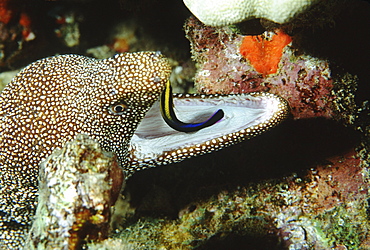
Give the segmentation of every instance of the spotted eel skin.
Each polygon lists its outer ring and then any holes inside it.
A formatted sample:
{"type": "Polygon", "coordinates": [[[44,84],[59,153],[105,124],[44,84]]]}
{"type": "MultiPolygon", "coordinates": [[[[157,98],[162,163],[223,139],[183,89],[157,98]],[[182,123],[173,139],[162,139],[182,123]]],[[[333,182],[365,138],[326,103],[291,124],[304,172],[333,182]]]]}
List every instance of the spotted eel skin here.
{"type": "Polygon", "coordinates": [[[0,141],[0,248],[11,249],[19,249],[23,242],[36,207],[38,167],[39,162],[51,154],[52,150],[63,145],[74,138],[79,133],[87,134],[96,139],[105,150],[115,152],[123,167],[128,153],[127,149],[131,138],[138,124],[148,110],[158,98],[163,89],[171,71],[168,61],[160,53],[152,52],[141,52],[120,54],[106,60],[99,60],[76,55],[65,55],[46,58],[31,64],[21,71],[3,91],[0,97],[0,124],[1,128],[0,141]]]}
{"type": "MultiPolygon", "coordinates": [[[[65,55],[46,58],[31,64],[21,71],[3,91],[0,97],[0,249],[21,249],[36,209],[38,166],[55,148],[59,148],[79,134],[87,134],[99,142],[103,150],[115,152],[127,178],[136,171],[151,167],[178,162],[191,157],[213,152],[256,136],[274,127],[289,115],[289,106],[285,100],[275,95],[267,93],[257,93],[221,96],[193,95],[173,95],[174,109],[181,121],[188,124],[206,120],[220,108],[224,113],[222,119],[204,128],[187,133],[180,132],[168,126],[160,115],[162,111],[158,99],[165,88],[171,71],[168,61],[159,52],[138,52],[121,54],[108,59],[101,60],[75,55],[65,55]]],[[[166,98],[172,101],[171,96],[167,94],[166,98]]]]}

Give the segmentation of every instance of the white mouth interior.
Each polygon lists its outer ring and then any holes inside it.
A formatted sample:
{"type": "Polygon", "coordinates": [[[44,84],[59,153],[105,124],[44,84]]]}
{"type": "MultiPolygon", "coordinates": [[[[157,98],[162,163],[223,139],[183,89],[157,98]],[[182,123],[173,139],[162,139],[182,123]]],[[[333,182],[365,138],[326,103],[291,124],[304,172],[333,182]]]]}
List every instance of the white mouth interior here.
{"type": "Polygon", "coordinates": [[[269,120],[279,108],[279,99],[273,96],[259,96],[255,97],[248,95],[236,95],[234,96],[218,97],[206,99],[196,98],[182,99],[184,98],[174,98],[174,109],[177,116],[180,121],[188,123],[196,123],[205,121],[210,117],[219,109],[224,110],[224,116],[220,121],[213,125],[195,132],[188,133],[176,131],[167,125],[161,116],[159,102],[156,102],[139,125],[132,139],[131,144],[137,151],[137,153],[143,153],[148,157],[162,153],[164,151],[169,151],[186,146],[194,145],[200,143],[248,128],[269,120]]]}

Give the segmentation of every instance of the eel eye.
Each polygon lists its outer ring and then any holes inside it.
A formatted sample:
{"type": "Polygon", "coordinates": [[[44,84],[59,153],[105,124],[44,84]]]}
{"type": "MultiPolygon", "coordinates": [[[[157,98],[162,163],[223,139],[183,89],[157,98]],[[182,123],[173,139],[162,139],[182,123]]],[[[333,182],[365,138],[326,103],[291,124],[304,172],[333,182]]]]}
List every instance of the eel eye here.
{"type": "Polygon", "coordinates": [[[126,104],[122,103],[116,103],[118,104],[111,105],[108,110],[110,114],[117,115],[121,115],[123,114],[126,109],[127,111],[128,106],[126,104]]]}

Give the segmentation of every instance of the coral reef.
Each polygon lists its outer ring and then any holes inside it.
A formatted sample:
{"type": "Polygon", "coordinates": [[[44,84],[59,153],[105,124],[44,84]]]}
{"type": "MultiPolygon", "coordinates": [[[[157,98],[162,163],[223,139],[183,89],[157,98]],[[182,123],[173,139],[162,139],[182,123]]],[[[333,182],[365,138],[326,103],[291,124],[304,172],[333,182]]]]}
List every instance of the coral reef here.
{"type": "Polygon", "coordinates": [[[125,250],[134,250],[133,245],[124,242],[120,239],[114,239],[110,238],[101,242],[97,243],[96,242],[87,244],[88,249],[91,250],[110,250],[114,249],[125,250]]]}
{"type": "MultiPolygon", "coordinates": [[[[335,106],[334,101],[337,102],[338,96],[337,91],[328,61],[304,54],[297,54],[296,50],[288,45],[281,54],[281,49],[291,40],[284,37],[279,40],[282,35],[274,35],[271,31],[262,36],[255,37],[251,36],[243,36],[235,33],[229,28],[215,28],[205,26],[194,18],[190,18],[185,26],[187,36],[191,43],[193,58],[197,61],[198,69],[195,79],[195,83],[199,91],[208,94],[221,94],[244,93],[259,91],[267,91],[281,96],[289,102],[294,118],[326,117],[327,118],[339,117],[343,114],[335,106]],[[269,41],[263,41],[269,37],[273,41],[277,37],[277,46],[269,41]],[[263,53],[257,57],[252,53],[263,53]],[[254,52],[246,49],[255,47],[254,52]],[[245,55],[249,59],[244,59],[240,52],[245,55]],[[262,47],[267,51],[259,52],[262,47]],[[268,59],[262,54],[269,54],[268,59]],[[271,60],[267,63],[263,63],[264,60],[271,60]]],[[[347,78],[354,82],[356,78],[347,74],[347,78]]],[[[346,95],[350,95],[352,90],[347,88],[346,95]]],[[[336,76],[339,81],[342,76],[336,76]]]]}
{"type": "Polygon", "coordinates": [[[216,1],[208,0],[184,0],[185,4],[195,16],[205,24],[212,26],[221,26],[228,25],[254,18],[264,18],[277,23],[284,23],[291,20],[293,18],[298,14],[304,11],[312,5],[319,1],[315,0],[282,0],[278,1],[258,0],[246,0],[242,1],[238,0],[220,0],[216,1]]]}
{"type": "MultiPolygon", "coordinates": [[[[234,27],[223,27],[217,28],[205,26],[194,18],[190,18],[185,25],[186,34],[191,43],[192,55],[197,64],[198,70],[195,77],[196,86],[203,93],[218,93],[223,94],[265,91],[277,94],[289,101],[294,119],[318,117],[336,119],[362,133],[361,146],[357,143],[345,149],[343,153],[321,159],[326,164],[313,164],[307,176],[300,178],[287,178],[287,183],[270,184],[273,189],[263,187],[268,183],[261,184],[256,196],[271,195],[271,197],[264,197],[264,206],[252,206],[262,213],[263,221],[271,227],[263,233],[267,236],[269,230],[274,231],[287,249],[367,249],[369,245],[369,226],[367,221],[368,193],[368,151],[369,121],[367,117],[369,112],[367,97],[363,103],[359,102],[357,97],[362,95],[358,89],[364,86],[363,70],[353,70],[348,65],[346,70],[338,70],[336,63],[344,61],[339,59],[340,52],[334,61],[313,51],[307,44],[315,44],[315,38],[309,41],[302,39],[307,37],[304,33],[311,33],[308,28],[297,22],[283,26],[265,25],[271,30],[259,35],[243,35],[234,27]],[[276,55],[278,68],[270,73],[256,64],[256,51],[260,52],[264,48],[270,56],[276,55]],[[273,51],[279,47],[269,42],[274,40],[282,27],[292,37],[292,43],[284,47],[282,55],[273,51]],[[357,76],[348,72],[359,72],[357,76]],[[274,189],[281,186],[280,191],[274,189]],[[282,202],[277,207],[277,201],[282,202]],[[358,152],[353,151],[357,146],[358,152]]],[[[334,12],[338,14],[344,12],[339,6],[334,12]]],[[[362,54],[361,46],[352,53],[362,54]]],[[[362,63],[366,56],[358,56],[362,63]]],[[[332,16],[330,22],[337,19],[332,16]]],[[[289,142],[283,145],[289,148],[289,142]]],[[[260,55],[260,60],[267,60],[260,55]]],[[[313,123],[312,119],[306,122],[313,123]]],[[[366,22],[367,28],[370,22],[366,22]]],[[[214,237],[220,234],[214,233],[214,237]]]]}
{"type": "Polygon", "coordinates": [[[22,30],[22,34],[24,41],[30,41],[34,39],[35,39],[35,34],[32,32],[31,27],[32,22],[31,21],[30,17],[25,13],[21,13],[19,21],[20,26],[21,24],[22,30]]]}
{"type": "Polygon", "coordinates": [[[34,40],[36,36],[32,29],[32,22],[29,15],[28,15],[23,8],[23,4],[20,4],[15,1],[1,0],[0,3],[0,67],[4,66],[11,61],[13,56],[15,56],[22,51],[23,46],[28,42],[34,40]]]}
{"type": "MultiPolygon", "coordinates": [[[[275,182],[270,181],[258,184],[251,184],[228,191],[224,190],[208,199],[203,201],[197,201],[179,211],[178,219],[142,219],[115,236],[134,245],[134,249],[222,249],[217,242],[226,241],[230,235],[239,236],[246,239],[251,238],[254,242],[248,242],[248,246],[257,249],[341,249],[340,246],[345,246],[349,249],[360,249],[366,245],[370,235],[369,226],[367,219],[367,201],[369,185],[368,180],[363,178],[363,167],[367,167],[367,162],[359,157],[355,151],[342,156],[329,158],[327,163],[309,171],[305,177],[287,176],[285,181],[275,182]]],[[[229,248],[237,249],[238,240],[234,245],[230,242],[229,248]]]]}
{"type": "MultiPolygon", "coordinates": [[[[337,151],[332,155],[321,158],[318,163],[312,163],[310,172],[304,177],[286,177],[287,182],[274,183],[263,181],[259,184],[254,198],[262,197],[264,204],[251,204],[261,219],[260,225],[267,225],[262,235],[268,235],[272,232],[279,238],[283,248],[292,249],[365,249],[369,248],[369,225],[367,221],[368,197],[369,188],[368,181],[368,143],[369,127],[367,97],[362,103],[358,101],[358,88],[363,88],[364,78],[359,78],[364,75],[361,70],[354,71],[350,68],[338,70],[338,60],[332,60],[313,52],[306,44],[315,44],[315,40],[302,42],[305,32],[310,33],[307,28],[298,28],[297,23],[280,26],[272,25],[261,35],[242,35],[236,27],[210,27],[204,25],[194,18],[190,18],[185,25],[185,30],[191,45],[193,59],[196,61],[198,69],[195,78],[196,85],[202,93],[210,93],[227,94],[260,91],[275,93],[285,98],[290,104],[294,119],[320,117],[338,120],[343,124],[361,132],[361,143],[350,144],[342,151],[337,151]],[[282,43],[282,55],[279,51],[279,46],[272,43],[282,28],[290,35],[292,43],[288,45],[282,43]],[[264,68],[257,61],[272,60],[264,57],[264,53],[277,59],[277,69],[270,72],[271,66],[264,68]],[[361,72],[358,76],[350,72],[361,72]]],[[[226,241],[219,236],[226,237],[241,233],[235,229],[228,231],[221,227],[220,232],[199,235],[192,231],[190,235],[198,235],[194,242],[202,242],[204,237],[207,250],[215,238],[220,242],[226,241]]],[[[225,222],[224,218],[234,218],[229,214],[208,224],[210,215],[201,214],[201,223],[206,223],[208,228],[225,222]]],[[[246,226],[242,226],[246,231],[240,234],[247,235],[253,232],[246,226]]],[[[274,242],[267,248],[278,247],[274,242]]],[[[313,124],[314,120],[304,120],[309,124],[313,124]]],[[[307,164],[307,160],[299,163],[301,166],[307,164]]],[[[360,48],[353,53],[362,54],[360,48]]],[[[292,146],[284,142],[285,149],[292,146]]],[[[268,153],[269,158],[282,152],[274,154],[268,153]]],[[[260,245],[256,249],[268,249],[260,245]]],[[[249,214],[243,210],[242,217],[249,214]]],[[[209,205],[211,200],[207,200],[204,204],[209,205]]],[[[363,60],[367,56],[358,56],[363,60]]],[[[269,63],[261,63],[264,67],[269,63]]],[[[193,225],[190,230],[198,227],[193,225]]],[[[286,169],[283,166],[274,166],[286,169]]],[[[234,189],[231,194],[237,193],[234,189]]],[[[244,197],[240,200],[248,200],[244,197]]],[[[231,205],[233,201],[228,200],[231,205]]]]}
{"type": "Polygon", "coordinates": [[[120,193],[124,179],[123,171],[119,166],[116,157],[111,153],[103,151],[97,142],[85,135],[77,135],[74,141],[68,142],[61,150],[56,150],[40,165],[38,205],[33,224],[24,247],[28,249],[81,249],[81,245],[87,240],[100,241],[108,237],[111,214],[116,200],[120,193]]]}
{"type": "Polygon", "coordinates": [[[286,207],[280,210],[274,209],[274,215],[276,226],[279,231],[279,235],[283,238],[288,238],[287,242],[289,249],[325,249],[332,248],[337,249],[340,245],[345,246],[350,249],[359,249],[364,245],[369,237],[366,209],[368,205],[366,200],[368,195],[369,185],[367,179],[363,178],[363,169],[368,163],[357,156],[355,152],[351,152],[346,155],[333,157],[328,159],[330,164],[323,166],[318,166],[310,171],[308,175],[310,182],[298,186],[290,185],[276,194],[284,200],[286,207]],[[297,234],[301,234],[298,238],[297,234]]]}
{"type": "Polygon", "coordinates": [[[0,22],[5,24],[9,23],[10,20],[12,16],[13,12],[11,8],[9,6],[10,1],[6,0],[2,0],[1,2],[0,0],[0,22]]]}
{"type": "Polygon", "coordinates": [[[167,4],[178,11],[163,11],[162,4],[157,5],[152,3],[137,2],[121,4],[120,1],[110,0],[106,3],[96,0],[87,3],[82,1],[63,2],[59,1],[38,1],[34,5],[26,0],[1,0],[0,5],[0,71],[19,69],[39,59],[58,54],[66,54],[75,53],[102,59],[112,57],[115,53],[145,51],[160,51],[170,57],[172,66],[178,68],[174,73],[173,84],[179,92],[186,92],[193,87],[192,79],[194,70],[194,66],[189,57],[188,44],[181,29],[184,19],[190,14],[182,2],[174,3],[168,2],[167,4]],[[161,12],[161,18],[157,19],[156,12],[161,12]],[[134,5],[134,13],[130,5],[134,5]]]}
{"type": "Polygon", "coordinates": [[[79,45],[80,41],[80,28],[79,28],[82,17],[77,13],[74,11],[65,11],[65,12],[58,14],[54,14],[55,22],[58,26],[55,30],[55,35],[68,47],[74,47],[79,45]]]}

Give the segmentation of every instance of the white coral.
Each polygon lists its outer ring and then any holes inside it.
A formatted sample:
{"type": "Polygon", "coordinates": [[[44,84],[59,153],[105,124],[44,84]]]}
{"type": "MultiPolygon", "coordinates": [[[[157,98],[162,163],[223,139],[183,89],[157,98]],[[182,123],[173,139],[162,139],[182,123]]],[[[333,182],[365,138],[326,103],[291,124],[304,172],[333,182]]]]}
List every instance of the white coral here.
{"type": "Polygon", "coordinates": [[[219,26],[227,25],[240,22],[246,20],[256,18],[264,18],[277,23],[284,23],[292,19],[295,15],[304,11],[310,6],[319,0],[183,0],[185,4],[196,17],[206,25],[219,26]]]}

